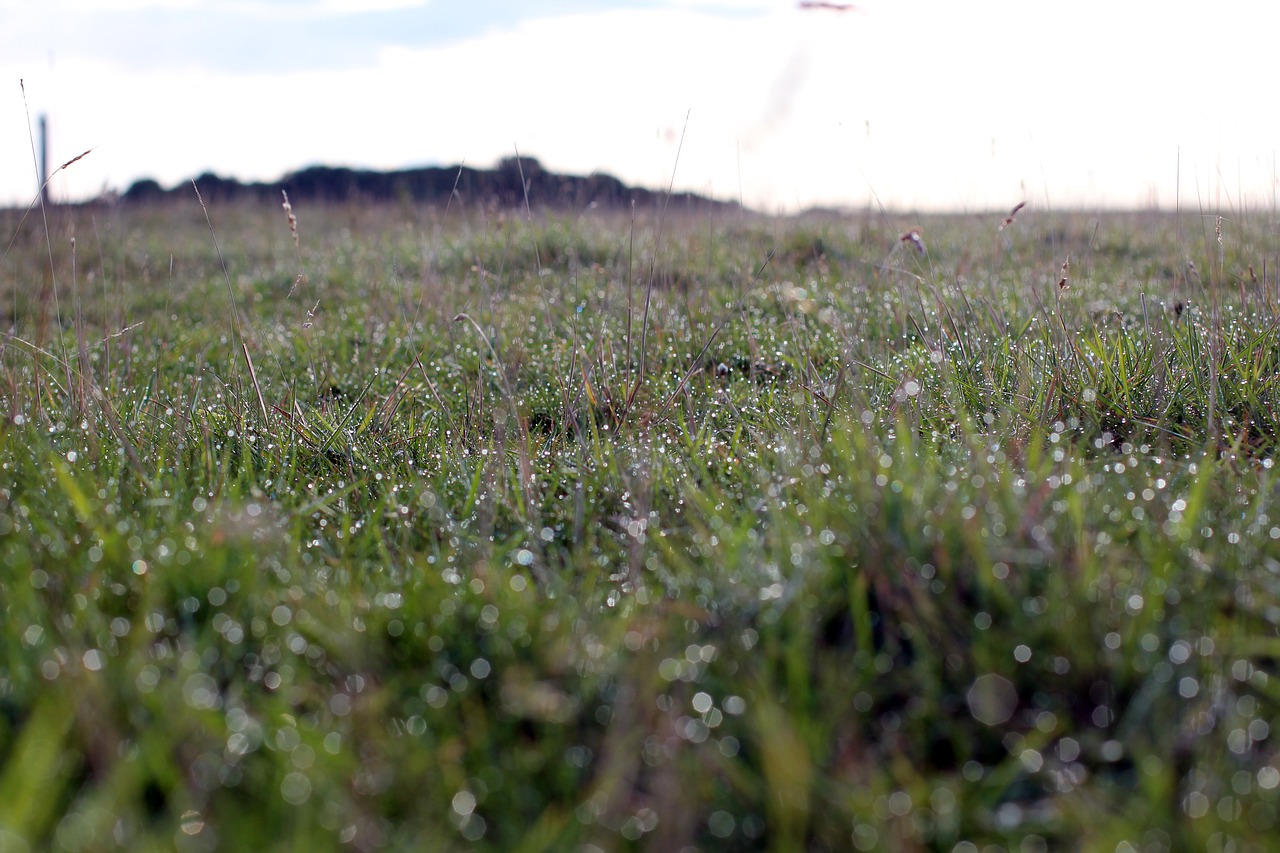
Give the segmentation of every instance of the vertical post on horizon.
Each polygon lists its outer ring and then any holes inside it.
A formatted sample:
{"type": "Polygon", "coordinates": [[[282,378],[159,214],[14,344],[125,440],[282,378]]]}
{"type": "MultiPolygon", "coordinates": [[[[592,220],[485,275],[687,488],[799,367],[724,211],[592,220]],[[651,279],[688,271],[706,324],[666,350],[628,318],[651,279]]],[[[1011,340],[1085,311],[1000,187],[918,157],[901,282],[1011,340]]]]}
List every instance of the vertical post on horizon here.
{"type": "Polygon", "coordinates": [[[50,202],[48,188],[49,175],[48,162],[49,143],[47,114],[41,112],[39,120],[40,164],[39,169],[40,193],[42,205],[47,206],[50,202]]]}

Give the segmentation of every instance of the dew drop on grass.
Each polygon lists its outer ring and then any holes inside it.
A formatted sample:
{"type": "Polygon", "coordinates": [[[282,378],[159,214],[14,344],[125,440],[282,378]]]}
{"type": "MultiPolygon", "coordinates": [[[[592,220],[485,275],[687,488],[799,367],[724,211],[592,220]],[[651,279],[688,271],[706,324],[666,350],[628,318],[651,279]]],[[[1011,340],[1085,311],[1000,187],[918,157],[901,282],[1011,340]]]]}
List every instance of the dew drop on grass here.
{"type": "Polygon", "coordinates": [[[281,793],[285,801],[293,805],[302,805],[308,800],[311,794],[311,784],[307,776],[300,772],[295,771],[286,774],[281,784],[281,793]]]}
{"type": "Polygon", "coordinates": [[[889,796],[887,805],[890,812],[895,816],[902,817],[910,813],[913,807],[913,803],[910,795],[903,791],[897,791],[889,796]]]}
{"type": "Polygon", "coordinates": [[[463,817],[469,816],[473,813],[477,803],[474,794],[464,789],[455,794],[451,804],[454,813],[463,817]]]}
{"type": "Polygon", "coordinates": [[[1001,726],[1012,717],[1018,701],[1017,691],[1012,682],[1000,675],[989,673],[978,677],[969,690],[966,699],[970,712],[975,719],[988,726],[1001,726]]]}
{"type": "Polygon", "coordinates": [[[180,830],[187,835],[196,835],[203,831],[205,825],[204,821],[199,812],[192,810],[183,813],[180,819],[180,830]]]}
{"type": "Polygon", "coordinates": [[[721,839],[727,839],[733,834],[735,826],[735,818],[728,812],[721,810],[717,810],[710,815],[708,819],[708,829],[714,837],[721,839]]]}

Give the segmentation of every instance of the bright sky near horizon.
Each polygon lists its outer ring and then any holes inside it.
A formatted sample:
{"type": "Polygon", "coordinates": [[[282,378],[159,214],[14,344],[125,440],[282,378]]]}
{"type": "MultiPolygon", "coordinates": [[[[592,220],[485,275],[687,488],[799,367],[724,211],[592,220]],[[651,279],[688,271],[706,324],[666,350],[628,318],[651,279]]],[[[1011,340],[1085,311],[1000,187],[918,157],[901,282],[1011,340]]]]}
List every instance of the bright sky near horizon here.
{"type": "Polygon", "coordinates": [[[1217,211],[1276,206],[1280,113],[1270,101],[1274,75],[1270,41],[1280,29],[1280,5],[1270,0],[1080,0],[1066,5],[1020,0],[859,0],[851,10],[804,9],[794,0],[538,0],[41,0],[0,0],[0,206],[29,204],[37,187],[29,126],[48,114],[53,165],[94,149],[52,180],[54,197],[81,199],[152,176],[167,187],[208,170],[245,180],[270,180],[315,163],[384,169],[431,165],[489,166],[518,150],[552,170],[582,174],[600,170],[641,186],[686,188],[773,211],[818,205],[930,210],[1003,209],[1023,200],[1040,207],[1191,207],[1217,211]]]}

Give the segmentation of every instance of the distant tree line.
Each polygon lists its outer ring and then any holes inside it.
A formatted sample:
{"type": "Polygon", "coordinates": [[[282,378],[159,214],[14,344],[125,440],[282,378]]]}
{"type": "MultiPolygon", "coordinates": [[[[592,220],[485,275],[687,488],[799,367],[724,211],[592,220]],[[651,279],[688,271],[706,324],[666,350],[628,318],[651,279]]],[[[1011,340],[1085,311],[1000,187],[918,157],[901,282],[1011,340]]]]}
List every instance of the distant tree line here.
{"type": "MultiPolygon", "coordinates": [[[[504,158],[495,169],[479,169],[465,166],[429,167],[392,171],[378,171],[316,165],[290,174],[276,182],[244,183],[208,172],[194,179],[205,201],[258,200],[278,200],[283,189],[292,202],[361,203],[409,202],[445,204],[455,193],[457,202],[507,208],[524,206],[526,199],[533,208],[582,209],[594,206],[607,208],[650,207],[664,198],[665,192],[627,186],[612,175],[597,173],[584,176],[558,174],[545,170],[535,158],[504,158]]],[[[127,203],[147,203],[191,192],[189,180],[167,190],[150,178],[136,181],[121,197],[127,203]]],[[[738,204],[716,201],[697,194],[680,192],[671,194],[672,209],[736,208],[738,204]]]]}

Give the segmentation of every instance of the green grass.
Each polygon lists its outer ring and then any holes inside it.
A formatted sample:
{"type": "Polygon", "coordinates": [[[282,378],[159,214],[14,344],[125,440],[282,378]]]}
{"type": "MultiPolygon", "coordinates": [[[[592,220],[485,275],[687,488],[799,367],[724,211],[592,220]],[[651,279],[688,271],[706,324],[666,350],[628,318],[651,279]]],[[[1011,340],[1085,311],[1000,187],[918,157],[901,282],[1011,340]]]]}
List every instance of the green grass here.
{"type": "Polygon", "coordinates": [[[297,247],[281,210],[199,205],[52,210],[49,222],[0,216],[8,248],[0,276],[0,850],[803,850],[1272,849],[1279,820],[1280,494],[1273,465],[1280,434],[1277,223],[1271,213],[1082,215],[1025,211],[1003,232],[997,216],[767,219],[744,215],[519,214],[384,208],[300,209],[297,247]],[[919,227],[926,254],[898,237],[919,227]]]}

